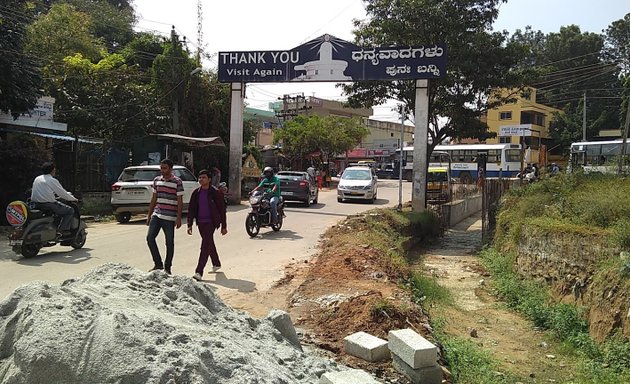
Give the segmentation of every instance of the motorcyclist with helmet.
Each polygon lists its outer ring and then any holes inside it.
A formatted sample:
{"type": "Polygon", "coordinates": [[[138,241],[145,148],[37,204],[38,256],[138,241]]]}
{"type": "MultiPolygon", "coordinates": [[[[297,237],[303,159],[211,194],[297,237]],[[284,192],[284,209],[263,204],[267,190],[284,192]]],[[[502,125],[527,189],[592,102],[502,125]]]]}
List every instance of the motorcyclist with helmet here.
{"type": "Polygon", "coordinates": [[[264,189],[265,193],[271,194],[273,195],[270,200],[271,211],[272,215],[272,224],[277,224],[277,207],[280,200],[280,183],[279,179],[275,176],[273,168],[268,166],[264,168],[263,173],[264,176],[257,187],[250,192],[252,193],[260,189],[264,189]]]}

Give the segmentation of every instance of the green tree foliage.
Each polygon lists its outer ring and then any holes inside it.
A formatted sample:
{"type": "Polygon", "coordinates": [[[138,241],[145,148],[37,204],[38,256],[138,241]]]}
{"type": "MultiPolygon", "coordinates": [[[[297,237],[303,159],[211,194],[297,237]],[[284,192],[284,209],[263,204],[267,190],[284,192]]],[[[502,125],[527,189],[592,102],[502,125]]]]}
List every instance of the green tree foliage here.
{"type": "Polygon", "coordinates": [[[96,64],[81,55],[77,54],[65,58],[62,66],[56,69],[51,93],[57,100],[59,108],[56,112],[58,119],[68,123],[71,131],[76,134],[103,138],[109,141],[123,143],[148,133],[163,132],[170,112],[160,105],[151,86],[145,81],[137,81],[145,75],[136,67],[130,67],[126,65],[122,56],[118,54],[107,55],[96,64]]]}
{"type": "MultiPolygon", "coordinates": [[[[472,137],[483,139],[489,136],[486,123],[480,123],[479,119],[486,110],[512,99],[514,95],[491,95],[492,90],[500,88],[518,89],[527,83],[523,72],[518,70],[519,59],[524,53],[523,45],[508,41],[506,33],[490,32],[492,23],[497,17],[500,0],[471,0],[453,1],[431,0],[369,0],[365,2],[368,19],[364,21],[356,21],[356,43],[363,46],[413,46],[440,43],[448,45],[447,72],[444,78],[431,81],[429,121],[434,128],[428,131],[434,147],[447,137],[461,138],[472,137]]],[[[367,107],[392,99],[401,100],[411,112],[414,106],[415,93],[413,81],[397,81],[393,82],[359,82],[342,87],[349,96],[349,104],[354,107],[361,106],[367,107]]]]}
{"type": "Polygon", "coordinates": [[[543,34],[539,31],[535,32],[528,28],[523,32],[518,30],[511,38],[528,47],[529,53],[522,59],[522,65],[534,65],[540,73],[541,77],[533,86],[538,89],[537,101],[563,110],[564,114],[556,114],[550,125],[550,135],[555,142],[565,149],[573,142],[582,138],[584,105],[583,97],[586,92],[587,138],[592,138],[602,129],[618,128],[620,119],[618,94],[620,85],[619,78],[619,61],[604,60],[604,36],[588,32],[582,32],[577,25],[563,27],[556,33],[543,34]]]}
{"type": "Polygon", "coordinates": [[[316,115],[310,116],[301,115],[290,121],[285,123],[283,127],[274,131],[274,143],[282,142],[282,152],[293,162],[304,158],[306,154],[319,150],[329,159],[333,154],[341,154],[355,147],[369,132],[360,120],[331,116],[321,117],[316,115]]]}
{"type": "Polygon", "coordinates": [[[35,57],[24,53],[25,38],[27,22],[34,11],[27,1],[21,0],[5,0],[0,7],[0,111],[6,112],[10,110],[15,114],[26,111],[35,105],[38,97],[41,96],[41,87],[42,77],[38,62],[35,57]]]}
{"type": "Polygon", "coordinates": [[[605,57],[611,62],[618,62],[622,69],[622,72],[627,76],[630,72],[630,12],[621,19],[613,22],[606,31],[605,50],[605,57]]]}
{"type": "Polygon", "coordinates": [[[93,34],[93,28],[92,18],[86,13],[78,11],[72,4],[60,3],[52,6],[48,13],[40,17],[28,27],[28,42],[27,49],[29,53],[43,59],[45,65],[49,67],[60,62],[67,56],[71,56],[78,53],[92,60],[98,60],[104,47],[93,34]]]}

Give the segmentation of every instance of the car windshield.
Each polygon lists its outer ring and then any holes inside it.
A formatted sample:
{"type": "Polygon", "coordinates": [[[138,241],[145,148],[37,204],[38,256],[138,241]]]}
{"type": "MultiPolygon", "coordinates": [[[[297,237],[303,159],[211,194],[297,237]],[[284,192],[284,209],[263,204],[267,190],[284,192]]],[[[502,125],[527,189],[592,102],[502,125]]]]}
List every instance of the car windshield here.
{"type": "Polygon", "coordinates": [[[145,181],[153,181],[156,177],[160,175],[160,170],[158,169],[153,170],[149,169],[125,169],[119,177],[118,181],[124,182],[145,181]]]}
{"type": "Polygon", "coordinates": [[[357,169],[353,170],[345,170],[341,178],[343,180],[371,180],[372,178],[371,171],[368,169],[364,170],[360,170],[357,169]]]}
{"type": "Polygon", "coordinates": [[[194,175],[187,169],[176,168],[178,169],[173,169],[173,174],[178,177],[183,181],[197,181],[194,175]]]}
{"type": "Polygon", "coordinates": [[[295,173],[291,174],[277,174],[278,179],[281,180],[296,181],[300,181],[305,179],[304,175],[295,173]]]}
{"type": "Polygon", "coordinates": [[[430,182],[446,182],[448,181],[447,174],[446,172],[433,172],[429,171],[427,174],[427,181],[430,182]]]}

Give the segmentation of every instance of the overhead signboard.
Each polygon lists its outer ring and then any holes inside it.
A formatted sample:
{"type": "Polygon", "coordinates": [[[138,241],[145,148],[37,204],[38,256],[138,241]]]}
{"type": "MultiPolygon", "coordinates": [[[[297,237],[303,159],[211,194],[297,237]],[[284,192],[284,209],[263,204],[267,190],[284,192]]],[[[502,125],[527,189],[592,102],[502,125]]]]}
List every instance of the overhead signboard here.
{"type": "Polygon", "coordinates": [[[502,137],[516,136],[523,137],[523,136],[527,137],[532,136],[532,124],[519,124],[517,125],[505,125],[499,127],[499,136],[502,137]]]}
{"type": "Polygon", "coordinates": [[[446,46],[442,44],[422,46],[363,48],[330,35],[325,34],[293,49],[282,51],[241,51],[219,52],[218,78],[220,82],[315,82],[324,81],[344,82],[368,80],[386,80],[427,79],[443,77],[446,72],[446,46]]]}

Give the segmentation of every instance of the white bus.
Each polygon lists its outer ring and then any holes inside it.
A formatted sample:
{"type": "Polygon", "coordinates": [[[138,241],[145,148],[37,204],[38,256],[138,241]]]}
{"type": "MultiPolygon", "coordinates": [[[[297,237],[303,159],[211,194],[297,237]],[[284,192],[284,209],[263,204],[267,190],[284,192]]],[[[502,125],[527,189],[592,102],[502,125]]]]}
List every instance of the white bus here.
{"type": "MultiPolygon", "coordinates": [[[[616,173],[618,169],[618,163],[623,143],[621,139],[609,141],[581,142],[572,143],[570,149],[569,172],[581,169],[586,173],[616,173]]],[[[630,164],[630,145],[628,142],[626,146],[624,164],[623,162],[624,171],[628,171],[630,164]]]]}
{"type": "MultiPolygon", "coordinates": [[[[477,157],[482,153],[487,155],[486,172],[486,177],[514,177],[520,172],[521,164],[521,144],[506,144],[474,144],[440,145],[436,146],[430,158],[430,162],[429,166],[443,166],[448,165],[448,157],[443,154],[448,152],[451,160],[451,176],[459,179],[464,183],[469,183],[477,180],[477,157]]],[[[409,181],[412,181],[413,159],[413,147],[403,147],[403,178],[409,181]]],[[[397,163],[400,156],[400,152],[398,149],[392,159],[397,163]]],[[[398,175],[398,167],[393,174],[398,175]]]]}

